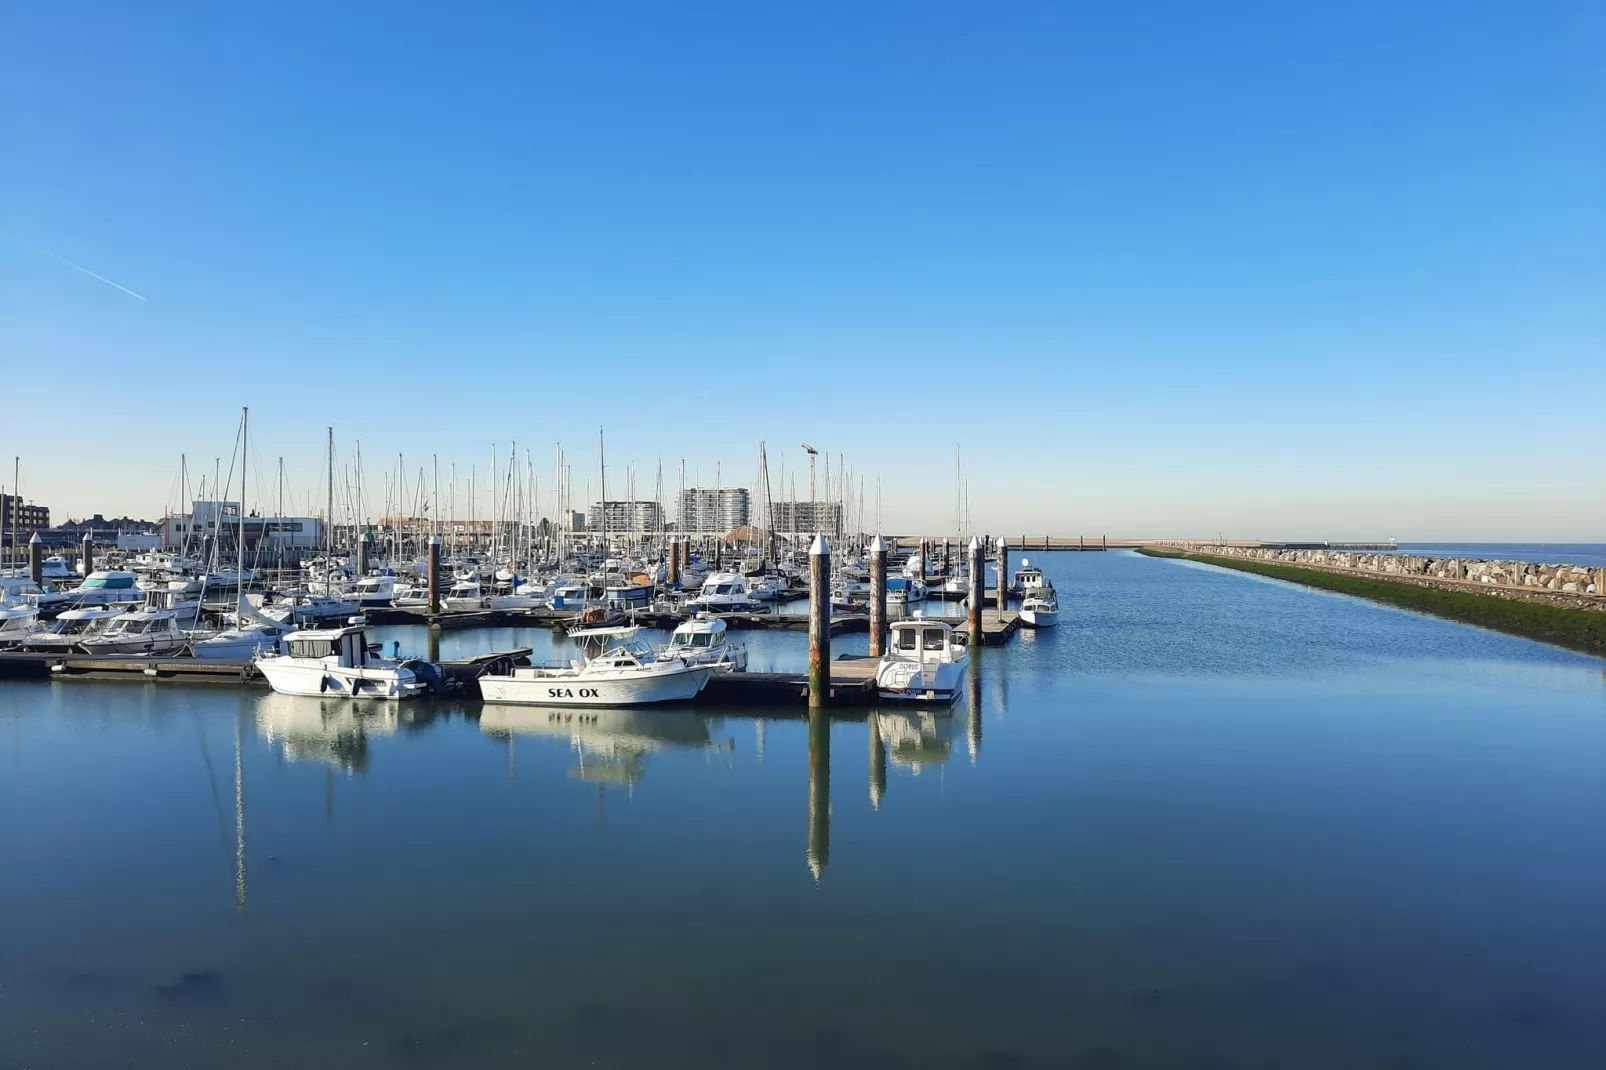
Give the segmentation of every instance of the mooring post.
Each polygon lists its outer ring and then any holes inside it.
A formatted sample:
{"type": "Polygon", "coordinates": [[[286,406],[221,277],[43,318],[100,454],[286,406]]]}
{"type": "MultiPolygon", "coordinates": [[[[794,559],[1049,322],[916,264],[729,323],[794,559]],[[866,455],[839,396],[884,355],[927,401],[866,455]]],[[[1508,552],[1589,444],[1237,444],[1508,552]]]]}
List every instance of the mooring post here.
{"type": "Polygon", "coordinates": [[[873,657],[884,656],[887,625],[886,573],[888,556],[886,545],[878,534],[869,547],[870,594],[869,617],[869,654],[873,657]]]}
{"type": "Polygon", "coordinates": [[[807,862],[814,879],[818,882],[829,862],[830,816],[830,717],[826,710],[816,708],[809,712],[809,772],[807,862]]]}
{"type": "Polygon", "coordinates": [[[982,642],[982,610],[985,586],[985,554],[979,538],[972,536],[969,545],[970,571],[969,626],[969,639],[973,652],[978,652],[982,642]]]}
{"type": "Polygon", "coordinates": [[[368,575],[369,569],[370,545],[370,537],[368,531],[363,531],[358,541],[356,550],[357,562],[356,572],[359,579],[368,575]]]}
{"type": "Polygon", "coordinates": [[[828,706],[830,695],[830,546],[823,533],[817,533],[810,549],[809,668],[809,704],[812,710],[828,706]]]}
{"type": "Polygon", "coordinates": [[[82,537],[81,548],[81,566],[84,578],[88,578],[94,570],[93,537],[89,532],[82,537]]]}
{"type": "Polygon", "coordinates": [[[996,541],[997,561],[997,601],[998,617],[1001,624],[1004,620],[1007,612],[1008,594],[1008,588],[1007,543],[1005,537],[1001,536],[996,541]]]}
{"type": "Polygon", "coordinates": [[[29,540],[29,572],[33,583],[37,586],[43,586],[43,542],[36,529],[29,540]]]}
{"type": "Polygon", "coordinates": [[[429,608],[429,615],[432,621],[440,608],[439,586],[440,580],[440,555],[441,547],[439,534],[430,534],[427,547],[427,592],[429,608]]]}
{"type": "Polygon", "coordinates": [[[678,587],[680,583],[680,547],[678,538],[671,538],[668,546],[667,569],[667,585],[671,587],[678,587]]]}
{"type": "Polygon", "coordinates": [[[1108,547],[1108,543],[1107,534],[1102,536],[1101,535],[1102,547],[1103,550],[1107,551],[1108,547]]]}

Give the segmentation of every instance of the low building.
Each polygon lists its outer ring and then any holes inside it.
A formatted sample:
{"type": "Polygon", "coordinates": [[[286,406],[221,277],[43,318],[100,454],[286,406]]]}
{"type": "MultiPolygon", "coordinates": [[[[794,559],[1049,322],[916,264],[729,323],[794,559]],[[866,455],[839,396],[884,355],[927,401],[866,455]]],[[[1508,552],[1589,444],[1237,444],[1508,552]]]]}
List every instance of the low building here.
{"type": "Polygon", "coordinates": [[[836,538],[842,534],[843,508],[841,502],[829,501],[780,501],[772,503],[773,528],[781,534],[800,535],[823,533],[836,538]]]}
{"type": "MultiPolygon", "coordinates": [[[[221,527],[226,545],[232,545],[238,530],[240,506],[238,502],[214,501],[195,501],[190,514],[168,516],[161,526],[164,545],[170,548],[199,545],[218,536],[221,527]]],[[[252,514],[244,518],[247,550],[258,551],[280,548],[315,549],[323,546],[324,528],[322,519],[317,517],[268,517],[252,514]]]]}

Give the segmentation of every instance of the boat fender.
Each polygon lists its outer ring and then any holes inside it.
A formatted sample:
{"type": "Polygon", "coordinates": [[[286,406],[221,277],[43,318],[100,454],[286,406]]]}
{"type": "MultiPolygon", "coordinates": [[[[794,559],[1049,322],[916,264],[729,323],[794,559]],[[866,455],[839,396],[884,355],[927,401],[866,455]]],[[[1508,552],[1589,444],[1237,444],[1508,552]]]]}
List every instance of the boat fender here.
{"type": "Polygon", "coordinates": [[[320,677],[319,689],[320,693],[326,693],[329,685],[329,679],[327,675],[320,677]]]}

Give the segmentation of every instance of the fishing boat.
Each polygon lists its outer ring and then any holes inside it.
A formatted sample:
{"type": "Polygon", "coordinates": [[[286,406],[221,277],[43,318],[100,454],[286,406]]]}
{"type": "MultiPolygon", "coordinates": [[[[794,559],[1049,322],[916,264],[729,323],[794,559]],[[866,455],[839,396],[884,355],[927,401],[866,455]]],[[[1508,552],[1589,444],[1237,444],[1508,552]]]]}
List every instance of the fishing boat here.
{"type": "Polygon", "coordinates": [[[948,624],[932,619],[916,617],[891,624],[888,651],[877,667],[876,683],[880,699],[892,701],[916,701],[952,703],[962,687],[968,660],[968,649],[948,624]]]}
{"type": "Polygon", "coordinates": [[[1056,590],[1050,585],[1027,589],[1020,611],[1021,623],[1037,628],[1051,627],[1059,624],[1059,613],[1056,590]]]}
{"type": "Polygon", "coordinates": [[[714,669],[679,657],[663,661],[645,640],[632,634],[619,636],[596,655],[586,660],[575,659],[565,666],[513,667],[508,675],[484,675],[478,680],[485,702],[566,707],[627,707],[688,700],[699,694],[714,669]]]}
{"type": "Polygon", "coordinates": [[[20,648],[28,652],[66,654],[76,650],[80,642],[97,636],[109,625],[110,621],[122,615],[123,610],[115,607],[87,607],[80,609],[63,611],[47,626],[38,628],[22,640],[20,648]]]}
{"type": "Polygon", "coordinates": [[[438,667],[429,662],[385,658],[367,645],[365,628],[358,623],[339,628],[299,631],[285,640],[285,653],[272,652],[255,655],[254,663],[276,693],[307,696],[338,695],[364,699],[400,700],[445,687],[438,667]]]}
{"type": "Polygon", "coordinates": [[[716,673],[745,672],[747,667],[747,652],[744,645],[730,643],[726,621],[717,618],[700,615],[679,625],[673,632],[669,643],[658,652],[659,661],[683,659],[691,664],[711,666],[716,673]]]}
{"type": "Polygon", "coordinates": [[[1022,559],[1021,568],[1017,570],[1010,587],[1010,593],[1017,596],[1023,596],[1029,591],[1052,585],[1040,568],[1030,566],[1028,560],[1022,559]]]}

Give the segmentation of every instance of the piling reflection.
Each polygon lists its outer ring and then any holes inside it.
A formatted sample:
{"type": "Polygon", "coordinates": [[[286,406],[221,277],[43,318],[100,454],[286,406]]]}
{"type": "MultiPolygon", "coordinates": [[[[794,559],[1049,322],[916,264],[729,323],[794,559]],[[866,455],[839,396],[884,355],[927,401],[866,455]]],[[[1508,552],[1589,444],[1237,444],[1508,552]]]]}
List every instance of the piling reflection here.
{"type": "Polygon", "coordinates": [[[869,760],[869,796],[873,809],[879,810],[881,801],[885,794],[887,783],[887,750],[880,729],[879,717],[872,715],[867,718],[867,731],[870,749],[869,760]]]}
{"type": "Polygon", "coordinates": [[[807,862],[813,876],[818,882],[829,863],[830,816],[830,720],[827,710],[813,709],[809,718],[809,773],[807,862]]]}
{"type": "Polygon", "coordinates": [[[285,760],[322,762],[355,773],[367,772],[370,737],[395,734],[399,721],[397,705],[344,698],[315,698],[275,694],[264,695],[256,701],[255,714],[257,732],[262,738],[278,747],[285,760]]]}
{"type": "Polygon", "coordinates": [[[975,765],[980,752],[982,737],[982,674],[981,667],[982,659],[979,655],[971,658],[968,674],[967,742],[971,765],[975,765]]]}

